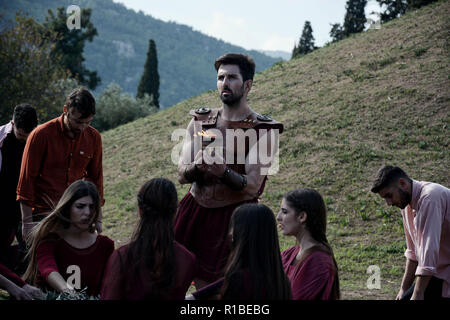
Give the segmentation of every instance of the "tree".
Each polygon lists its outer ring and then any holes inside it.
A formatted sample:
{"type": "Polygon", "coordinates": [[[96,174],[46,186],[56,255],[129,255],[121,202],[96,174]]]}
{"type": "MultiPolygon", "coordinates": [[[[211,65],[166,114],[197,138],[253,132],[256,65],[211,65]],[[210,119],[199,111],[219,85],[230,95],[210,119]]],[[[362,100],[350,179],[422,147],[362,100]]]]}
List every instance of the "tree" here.
{"type": "Polygon", "coordinates": [[[352,34],[361,32],[364,30],[366,21],[365,12],[365,7],[367,3],[367,0],[348,0],[346,4],[346,12],[343,25],[343,33],[345,37],[346,37],[352,34]]]}
{"type": "Polygon", "coordinates": [[[407,6],[407,1],[409,0],[377,0],[382,10],[384,6],[384,11],[382,11],[380,16],[382,24],[396,18],[402,15],[406,12],[407,6]]]}
{"type": "Polygon", "coordinates": [[[332,28],[329,34],[332,39],[332,42],[334,42],[342,40],[344,38],[344,34],[342,26],[338,23],[334,23],[336,24],[332,24],[332,28]]]}
{"type": "Polygon", "coordinates": [[[293,56],[293,58],[306,54],[313,51],[315,49],[314,42],[313,32],[310,21],[306,21],[299,41],[298,47],[294,47],[293,56]]]}
{"type": "Polygon", "coordinates": [[[158,71],[158,64],[156,46],[154,41],[151,38],[149,41],[149,48],[147,54],[147,58],[144,67],[144,71],[139,83],[137,93],[137,98],[143,98],[145,93],[146,93],[153,98],[153,104],[159,109],[159,89],[160,81],[158,71]]]}
{"type": "Polygon", "coordinates": [[[96,103],[96,114],[93,120],[92,125],[100,131],[104,131],[146,116],[157,111],[157,108],[152,103],[152,99],[148,94],[144,94],[144,97],[135,99],[128,94],[122,93],[122,88],[116,84],[112,83],[98,96],[96,103]]]}
{"type": "Polygon", "coordinates": [[[0,23],[2,27],[0,34],[0,124],[4,124],[11,119],[14,107],[18,104],[28,102],[36,108],[40,122],[44,122],[60,114],[63,106],[65,97],[69,90],[76,86],[76,82],[69,79],[69,74],[60,64],[61,57],[55,53],[51,58],[50,54],[54,50],[57,37],[56,33],[48,32],[44,38],[42,34],[42,27],[31,18],[16,15],[15,24],[6,22],[0,15],[0,23]]]}
{"type": "Polygon", "coordinates": [[[67,26],[68,17],[63,8],[58,8],[56,16],[49,8],[48,14],[43,24],[46,32],[54,32],[59,36],[51,56],[58,55],[62,56],[62,66],[70,71],[73,78],[75,78],[82,84],[87,86],[93,90],[97,87],[101,80],[96,71],[88,71],[83,64],[85,60],[83,56],[84,45],[86,40],[92,42],[94,36],[98,34],[96,29],[90,21],[91,9],[81,9],[81,18],[80,29],[75,29],[69,30],[67,26]]]}

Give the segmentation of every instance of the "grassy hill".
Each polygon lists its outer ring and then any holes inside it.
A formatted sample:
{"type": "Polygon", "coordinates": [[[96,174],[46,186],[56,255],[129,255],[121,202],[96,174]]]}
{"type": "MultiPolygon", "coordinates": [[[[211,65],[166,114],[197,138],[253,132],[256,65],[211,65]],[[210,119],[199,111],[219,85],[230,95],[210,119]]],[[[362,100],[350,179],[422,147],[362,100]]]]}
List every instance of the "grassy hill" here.
{"type": "MultiPolygon", "coordinates": [[[[268,70],[256,75],[248,103],[258,112],[270,114],[286,126],[280,141],[280,169],[277,175],[270,177],[262,201],[277,213],[283,193],[298,187],[314,187],[323,195],[328,207],[328,236],[340,268],[340,279],[344,299],[394,299],[399,287],[404,265],[403,254],[405,247],[400,209],[387,208],[382,199],[370,193],[369,186],[378,168],[385,164],[395,164],[400,166],[415,179],[438,182],[446,186],[450,186],[450,95],[449,56],[450,2],[442,1],[383,25],[380,30],[370,30],[316,51],[299,59],[278,63],[268,70]],[[378,265],[381,271],[381,290],[367,290],[367,268],[371,265],[378,265]]],[[[182,141],[170,141],[173,130],[185,127],[190,119],[187,111],[202,105],[220,107],[217,92],[210,91],[181,103],[170,109],[104,133],[104,164],[106,203],[104,210],[105,232],[121,245],[128,241],[137,217],[135,196],[142,183],[153,177],[166,177],[177,183],[180,199],[188,190],[188,186],[179,185],[176,178],[176,166],[171,161],[172,148],[182,141]]],[[[294,244],[292,239],[280,236],[281,246],[285,249],[294,244]]]]}
{"type": "Polygon", "coordinates": [[[102,81],[96,92],[100,92],[112,82],[119,84],[124,90],[134,96],[137,90],[138,83],[142,75],[150,38],[154,40],[156,44],[158,57],[158,69],[160,77],[160,102],[162,106],[166,107],[215,87],[215,80],[216,74],[211,61],[219,56],[229,52],[238,52],[247,53],[253,56],[257,64],[259,70],[263,70],[277,62],[281,58],[273,58],[256,51],[248,51],[242,48],[206,35],[187,26],[173,22],[165,22],[149,15],[126,8],[123,4],[114,2],[110,0],[16,0],[12,1],[0,1],[0,8],[3,14],[11,18],[18,10],[28,14],[40,22],[46,17],[48,8],[56,13],[56,8],[63,7],[67,9],[69,5],[77,5],[81,8],[92,8],[91,20],[98,32],[98,36],[94,37],[93,42],[86,42],[84,53],[86,67],[92,71],[97,71],[102,81]]]}

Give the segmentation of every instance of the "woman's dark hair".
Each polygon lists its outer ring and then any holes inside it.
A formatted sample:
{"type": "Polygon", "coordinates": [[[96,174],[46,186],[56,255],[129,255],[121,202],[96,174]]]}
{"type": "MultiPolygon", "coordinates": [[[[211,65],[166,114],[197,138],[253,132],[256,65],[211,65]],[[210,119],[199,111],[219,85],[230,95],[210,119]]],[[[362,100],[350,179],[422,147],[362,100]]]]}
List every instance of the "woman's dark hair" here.
{"type": "Polygon", "coordinates": [[[150,278],[153,284],[151,292],[147,292],[146,298],[151,299],[164,299],[170,297],[171,291],[175,276],[175,270],[174,235],[173,224],[178,205],[178,200],[176,188],[172,182],[164,178],[154,178],[144,184],[141,188],[137,196],[138,206],[141,211],[141,217],[130,244],[128,252],[128,263],[134,265],[133,275],[137,277],[139,273],[140,266],[144,264],[149,272],[150,278]]]}
{"type": "Polygon", "coordinates": [[[290,207],[294,209],[297,216],[303,211],[307,213],[306,226],[307,230],[309,231],[314,240],[315,240],[324,246],[332,257],[335,268],[335,274],[332,292],[332,299],[340,299],[340,294],[338,272],[338,268],[336,260],[335,260],[333,251],[327,240],[326,233],[327,218],[326,207],[323,199],[319,192],[311,188],[302,188],[288,192],[284,197],[290,207]]]}
{"type": "Polygon", "coordinates": [[[224,283],[221,290],[221,297],[224,299],[235,299],[250,289],[255,300],[262,299],[280,300],[292,298],[290,283],[284,271],[281,259],[276,223],[274,215],[271,209],[262,204],[244,204],[235,209],[230,222],[230,229],[232,237],[232,250],[225,271],[224,283]],[[251,286],[251,288],[245,288],[246,284],[251,286]]]}

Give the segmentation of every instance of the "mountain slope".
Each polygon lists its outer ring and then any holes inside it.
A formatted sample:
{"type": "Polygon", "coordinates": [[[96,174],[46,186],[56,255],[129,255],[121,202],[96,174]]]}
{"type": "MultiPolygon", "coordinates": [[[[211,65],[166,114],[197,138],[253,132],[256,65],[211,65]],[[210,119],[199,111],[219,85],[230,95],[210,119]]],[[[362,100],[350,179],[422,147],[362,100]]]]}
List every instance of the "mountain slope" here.
{"type": "Polygon", "coordinates": [[[128,9],[124,5],[107,0],[16,0],[14,1],[0,1],[0,8],[4,14],[13,17],[15,12],[20,10],[24,13],[28,13],[40,22],[46,17],[48,8],[55,12],[58,7],[68,8],[71,4],[92,9],[91,19],[98,32],[98,36],[94,37],[93,42],[86,42],[84,56],[86,60],[86,65],[89,70],[97,70],[102,82],[95,92],[99,92],[111,82],[119,84],[124,90],[134,96],[137,90],[137,86],[143,71],[150,37],[156,42],[158,58],[158,69],[160,76],[160,102],[165,108],[180,101],[214,88],[216,75],[213,65],[214,59],[228,52],[240,52],[252,54],[258,66],[257,71],[263,70],[280,60],[267,56],[256,51],[249,51],[195,31],[191,27],[171,22],[164,22],[148,15],[128,9]]]}
{"type": "MultiPolygon", "coordinates": [[[[255,77],[254,85],[249,97],[250,106],[261,113],[268,113],[286,126],[280,141],[280,172],[269,178],[262,201],[277,213],[283,193],[298,187],[314,187],[323,195],[328,207],[328,239],[334,249],[340,272],[341,287],[344,299],[394,299],[399,288],[404,264],[403,254],[405,247],[400,210],[386,207],[382,199],[370,193],[370,185],[375,172],[384,164],[395,164],[400,166],[415,179],[438,182],[448,187],[450,183],[450,99],[449,56],[450,2],[442,1],[408,14],[382,26],[380,30],[370,30],[316,51],[296,60],[278,63],[255,77]],[[366,271],[370,265],[380,266],[381,275],[381,290],[368,290],[365,284],[370,275],[366,271]]],[[[136,195],[142,183],[153,177],[166,177],[176,182],[176,165],[171,162],[171,149],[182,141],[171,141],[172,132],[178,128],[185,128],[190,119],[188,110],[204,105],[220,107],[217,92],[207,92],[156,114],[104,133],[104,167],[106,204],[104,210],[105,233],[116,239],[118,246],[128,241],[137,217],[136,208],[136,195]]],[[[294,240],[279,236],[283,250],[292,245],[294,240]]],[[[187,191],[189,186],[176,184],[181,198],[187,191]]]]}

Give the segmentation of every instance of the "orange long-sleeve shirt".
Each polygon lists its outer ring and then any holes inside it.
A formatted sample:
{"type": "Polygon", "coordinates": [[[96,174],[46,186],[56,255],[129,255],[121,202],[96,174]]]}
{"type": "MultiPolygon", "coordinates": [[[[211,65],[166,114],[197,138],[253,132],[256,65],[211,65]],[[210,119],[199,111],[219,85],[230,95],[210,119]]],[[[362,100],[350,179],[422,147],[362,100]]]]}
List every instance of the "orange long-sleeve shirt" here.
{"type": "Polygon", "coordinates": [[[28,136],[22,160],[20,175],[17,188],[17,199],[34,209],[33,213],[49,212],[54,208],[67,187],[76,180],[83,179],[90,180],[97,186],[102,203],[104,203],[103,192],[102,151],[102,141],[99,132],[90,126],[77,137],[73,139],[69,137],[63,124],[63,115],[39,126],[28,136]]]}

